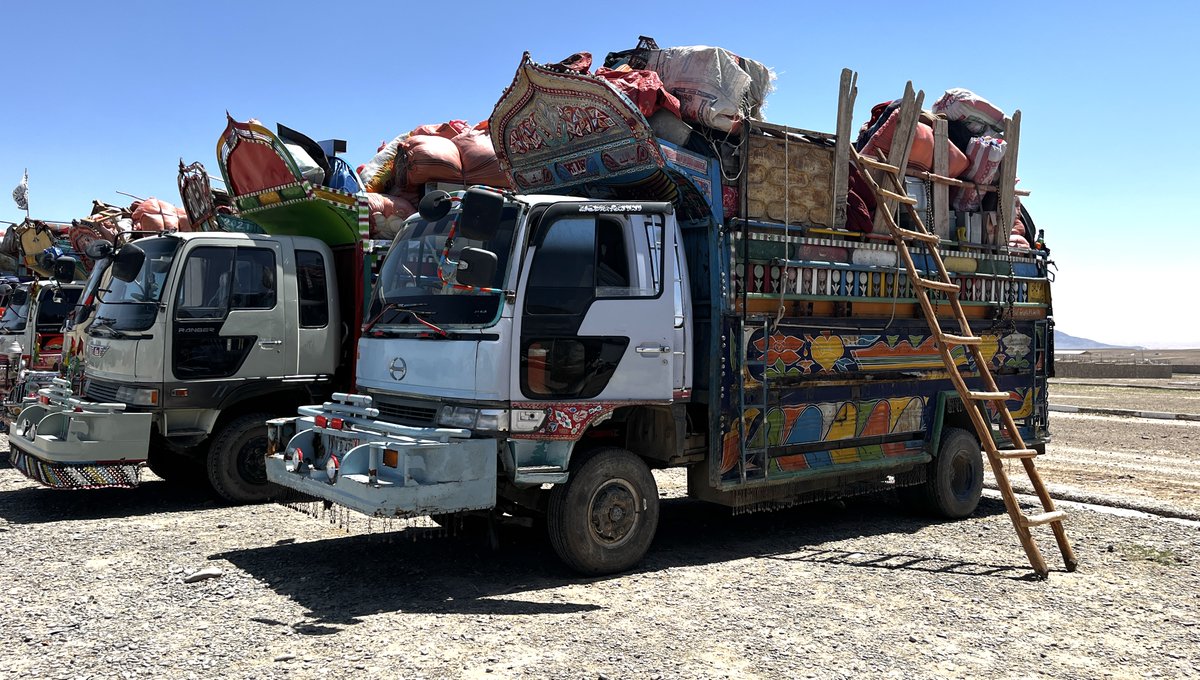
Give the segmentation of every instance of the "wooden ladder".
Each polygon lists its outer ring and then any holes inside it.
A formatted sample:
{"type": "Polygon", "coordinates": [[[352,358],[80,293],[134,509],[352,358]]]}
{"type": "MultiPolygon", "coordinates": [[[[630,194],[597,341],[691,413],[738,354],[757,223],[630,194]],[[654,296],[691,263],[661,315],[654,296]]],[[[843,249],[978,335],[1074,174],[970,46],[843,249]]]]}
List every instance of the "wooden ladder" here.
{"type": "MultiPolygon", "coordinates": [[[[1046,577],[1049,570],[1031,534],[1031,527],[1050,524],[1068,572],[1076,570],[1077,562],[1063,525],[1066,513],[1057,509],[1034,464],[1035,450],[1027,448],[1005,403],[1010,393],[999,391],[989,368],[990,358],[981,354],[982,339],[972,333],[959,299],[960,286],[952,282],[938,250],[940,237],[928,230],[915,207],[916,201],[907,195],[901,167],[853,152],[862,176],[878,198],[877,217],[881,215],[895,242],[946,369],[970,417],[990,464],[1009,515],[1031,565],[1038,576],[1046,577]],[[1040,514],[1026,515],[1019,506],[1003,463],[1014,459],[1020,460],[1043,507],[1040,514]],[[972,357],[984,387],[982,391],[969,389],[950,352],[953,345],[964,346],[972,357]],[[930,290],[945,294],[960,328],[958,335],[944,332],[929,297],[930,290]],[[908,246],[909,241],[925,244],[937,270],[938,280],[925,278],[915,264],[908,246]],[[1000,450],[995,442],[990,421],[979,406],[990,401],[1000,416],[1000,426],[1014,448],[1000,450]],[[915,231],[901,228],[889,206],[894,203],[906,206],[916,227],[915,231]],[[878,171],[890,188],[881,187],[868,168],[878,171]]],[[[899,155],[908,156],[904,146],[899,155]]],[[[895,136],[901,136],[902,122],[895,136]]]]}

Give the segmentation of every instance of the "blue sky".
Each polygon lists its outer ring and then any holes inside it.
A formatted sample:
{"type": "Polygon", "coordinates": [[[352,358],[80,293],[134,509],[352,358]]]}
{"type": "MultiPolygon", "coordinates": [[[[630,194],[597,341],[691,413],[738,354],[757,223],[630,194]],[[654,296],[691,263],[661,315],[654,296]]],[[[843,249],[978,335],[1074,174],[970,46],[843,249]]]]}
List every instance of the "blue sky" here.
{"type": "Polygon", "coordinates": [[[634,46],[639,34],[654,36],[661,45],[716,44],[765,63],[779,74],[766,110],[768,121],[833,132],[839,69],[849,67],[860,73],[856,128],[875,102],[896,98],[910,78],[929,103],[949,87],[971,88],[1006,111],[1023,110],[1020,156],[1021,187],[1034,192],[1025,202],[1046,237],[1059,271],[1054,292],[1059,329],[1109,343],[1200,347],[1197,306],[1200,221],[1194,200],[1200,192],[1200,137],[1197,133],[1200,11],[1191,3],[812,3],[689,2],[613,4],[475,3],[418,6],[411,3],[212,3],[13,2],[4,7],[4,100],[0,117],[0,221],[24,217],[6,195],[29,167],[33,216],[62,220],[86,214],[92,199],[127,202],[116,190],[178,202],[175,178],[179,159],[203,161],[215,173],[214,149],[227,110],[236,117],[284,123],[315,138],[348,139],[347,159],[357,166],[370,158],[379,142],[423,124],[458,118],[476,122],[487,117],[526,49],[539,61],[554,61],[584,49],[597,56],[634,46]]]}

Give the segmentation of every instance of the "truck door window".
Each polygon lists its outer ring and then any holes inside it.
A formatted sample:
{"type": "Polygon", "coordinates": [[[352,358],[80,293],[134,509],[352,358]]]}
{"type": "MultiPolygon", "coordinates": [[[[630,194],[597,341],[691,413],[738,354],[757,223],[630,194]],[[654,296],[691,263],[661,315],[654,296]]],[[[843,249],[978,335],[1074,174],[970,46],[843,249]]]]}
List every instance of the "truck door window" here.
{"type": "Polygon", "coordinates": [[[312,328],[320,328],[328,325],[329,313],[325,263],[322,254],[316,251],[296,250],[297,278],[299,292],[299,319],[301,327],[312,328]]]}
{"type": "Polygon", "coordinates": [[[224,319],[229,309],[271,309],[276,303],[276,282],[275,255],[271,250],[262,248],[235,248],[212,246],[195,248],[189,255],[183,271],[177,297],[176,319],[224,319]]]}
{"type": "Polygon", "coordinates": [[[233,291],[230,305],[231,309],[272,309],[276,302],[276,278],[275,255],[272,250],[261,248],[246,248],[238,247],[237,251],[233,281],[233,291]]]}
{"type": "Polygon", "coordinates": [[[236,249],[224,247],[197,247],[189,255],[183,271],[177,297],[176,314],[177,319],[223,319],[227,313],[234,258],[236,249]]]}
{"type": "Polygon", "coordinates": [[[537,248],[527,283],[526,312],[532,314],[578,314],[584,312],[593,299],[629,297],[654,297],[662,291],[662,234],[661,217],[649,215],[640,231],[619,215],[560,219],[550,225],[537,248]]]}

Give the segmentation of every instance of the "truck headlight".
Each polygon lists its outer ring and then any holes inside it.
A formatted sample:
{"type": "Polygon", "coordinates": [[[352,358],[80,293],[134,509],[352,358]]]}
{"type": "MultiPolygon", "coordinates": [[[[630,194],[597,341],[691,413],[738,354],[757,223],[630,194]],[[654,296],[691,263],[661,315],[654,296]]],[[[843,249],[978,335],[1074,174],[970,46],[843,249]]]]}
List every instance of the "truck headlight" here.
{"type": "Polygon", "coordinates": [[[453,427],[490,432],[503,432],[509,430],[509,413],[507,409],[479,409],[468,407],[447,405],[442,407],[438,420],[438,424],[443,427],[453,427]]]}
{"type": "Polygon", "coordinates": [[[156,406],[159,402],[159,390],[152,388],[137,388],[129,386],[120,386],[116,392],[115,396],[115,400],[122,403],[141,406],[156,406]]]}

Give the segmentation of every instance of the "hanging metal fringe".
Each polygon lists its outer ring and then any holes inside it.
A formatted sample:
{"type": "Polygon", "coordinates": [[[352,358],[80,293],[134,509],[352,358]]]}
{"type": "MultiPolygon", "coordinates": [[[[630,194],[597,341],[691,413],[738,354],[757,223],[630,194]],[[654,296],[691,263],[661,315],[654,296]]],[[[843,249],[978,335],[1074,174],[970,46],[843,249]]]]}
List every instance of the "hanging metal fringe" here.
{"type": "Polygon", "coordinates": [[[397,539],[413,541],[452,537],[464,531],[463,515],[439,516],[440,522],[429,516],[420,516],[399,518],[369,516],[339,505],[291,490],[284,490],[275,499],[276,503],[292,510],[309,516],[314,519],[322,519],[346,533],[361,533],[383,537],[389,544],[397,539]]]}

